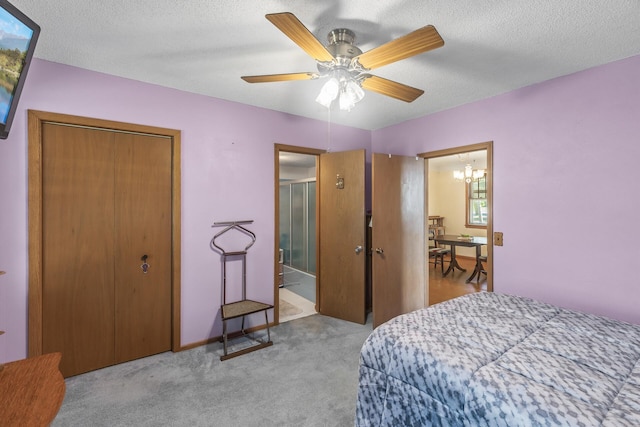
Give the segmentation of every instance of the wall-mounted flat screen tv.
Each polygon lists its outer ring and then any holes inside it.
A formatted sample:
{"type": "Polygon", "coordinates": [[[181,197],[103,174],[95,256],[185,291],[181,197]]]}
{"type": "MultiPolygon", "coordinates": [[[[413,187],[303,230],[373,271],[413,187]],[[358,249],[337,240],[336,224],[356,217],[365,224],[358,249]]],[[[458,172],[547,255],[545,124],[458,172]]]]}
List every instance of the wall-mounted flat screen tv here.
{"type": "Polygon", "coordinates": [[[40,27],[6,0],[0,0],[0,139],[6,139],[9,132],[33,54],[40,31],[40,27]]]}

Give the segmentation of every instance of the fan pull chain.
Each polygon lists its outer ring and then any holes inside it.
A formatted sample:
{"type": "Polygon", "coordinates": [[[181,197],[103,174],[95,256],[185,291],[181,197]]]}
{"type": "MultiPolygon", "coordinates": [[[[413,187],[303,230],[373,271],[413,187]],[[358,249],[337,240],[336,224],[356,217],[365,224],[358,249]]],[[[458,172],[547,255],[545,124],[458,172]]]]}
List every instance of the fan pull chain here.
{"type": "Polygon", "coordinates": [[[327,109],[328,113],[328,117],[327,124],[328,122],[327,133],[327,152],[331,152],[331,110],[330,105],[327,109]]]}

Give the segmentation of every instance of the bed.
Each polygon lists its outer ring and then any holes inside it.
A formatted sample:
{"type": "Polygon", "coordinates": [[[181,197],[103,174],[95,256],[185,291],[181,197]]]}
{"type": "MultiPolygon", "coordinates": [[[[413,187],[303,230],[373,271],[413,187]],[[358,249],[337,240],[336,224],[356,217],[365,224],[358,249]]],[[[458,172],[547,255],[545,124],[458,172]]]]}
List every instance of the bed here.
{"type": "Polygon", "coordinates": [[[361,349],[355,426],[605,426],[640,426],[640,326],[564,309],[522,297],[482,292],[461,297],[397,317],[375,329],[361,349]]]}

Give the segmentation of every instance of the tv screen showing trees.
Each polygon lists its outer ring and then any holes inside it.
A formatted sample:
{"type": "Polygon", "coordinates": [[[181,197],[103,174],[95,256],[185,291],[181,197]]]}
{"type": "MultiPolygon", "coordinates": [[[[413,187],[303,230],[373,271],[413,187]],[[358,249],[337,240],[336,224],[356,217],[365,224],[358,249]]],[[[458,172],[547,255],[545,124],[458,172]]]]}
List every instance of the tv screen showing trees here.
{"type": "Polygon", "coordinates": [[[22,89],[40,30],[39,26],[5,0],[0,0],[0,138],[6,138],[8,134],[22,89]]]}

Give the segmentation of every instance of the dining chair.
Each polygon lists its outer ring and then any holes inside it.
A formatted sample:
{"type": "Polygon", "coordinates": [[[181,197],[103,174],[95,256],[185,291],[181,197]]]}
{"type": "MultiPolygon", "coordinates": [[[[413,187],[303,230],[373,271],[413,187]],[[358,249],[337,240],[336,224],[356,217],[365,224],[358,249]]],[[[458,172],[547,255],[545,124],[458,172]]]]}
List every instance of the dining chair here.
{"type": "Polygon", "coordinates": [[[476,280],[477,284],[479,284],[481,275],[484,274],[486,277],[487,273],[487,272],[483,264],[481,263],[486,262],[487,262],[487,256],[479,256],[478,259],[479,263],[480,261],[481,269],[477,276],[476,280]]]}
{"type": "Polygon", "coordinates": [[[442,274],[444,274],[444,255],[450,254],[451,250],[446,248],[440,247],[433,247],[429,249],[429,257],[434,259],[433,263],[435,268],[437,268],[437,265],[440,264],[442,274]]]}

